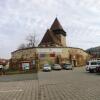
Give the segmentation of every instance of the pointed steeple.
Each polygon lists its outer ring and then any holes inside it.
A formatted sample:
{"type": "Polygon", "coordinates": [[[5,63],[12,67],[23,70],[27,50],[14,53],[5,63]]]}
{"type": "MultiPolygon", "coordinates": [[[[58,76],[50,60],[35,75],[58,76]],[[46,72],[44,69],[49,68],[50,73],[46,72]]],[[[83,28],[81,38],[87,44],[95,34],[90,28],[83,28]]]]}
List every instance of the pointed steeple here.
{"type": "Polygon", "coordinates": [[[58,34],[62,34],[62,35],[66,36],[66,33],[63,28],[58,19],[56,18],[53,23],[50,29],[54,32],[58,34]]]}
{"type": "Polygon", "coordinates": [[[56,44],[61,45],[60,41],[58,40],[52,32],[52,31],[48,29],[45,34],[39,45],[40,46],[46,44],[50,45],[49,46],[53,44],[56,44]]]}
{"type": "Polygon", "coordinates": [[[66,47],[66,32],[65,32],[57,18],[56,18],[50,29],[47,30],[44,36],[39,45],[40,46],[44,46],[42,47],[47,46],[45,47],[49,46],[48,47],[56,46],[54,47],[59,46],[66,47]]]}

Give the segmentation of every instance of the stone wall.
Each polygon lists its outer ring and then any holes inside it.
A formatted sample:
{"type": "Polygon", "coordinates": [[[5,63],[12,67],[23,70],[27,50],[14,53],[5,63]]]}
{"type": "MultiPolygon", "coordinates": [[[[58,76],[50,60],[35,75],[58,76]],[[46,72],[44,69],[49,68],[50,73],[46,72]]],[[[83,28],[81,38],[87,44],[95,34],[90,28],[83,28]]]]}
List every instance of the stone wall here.
{"type": "Polygon", "coordinates": [[[71,63],[75,66],[81,66],[85,65],[86,62],[89,57],[89,56],[84,50],[77,48],[72,48],[68,47],[70,48],[64,47],[66,48],[31,48],[20,50],[18,50],[14,52],[12,52],[12,56],[11,58],[13,63],[14,61],[17,62],[25,60],[24,61],[26,60],[31,61],[34,59],[35,61],[36,59],[39,66],[40,67],[44,66],[42,65],[46,63],[54,64],[52,63],[57,63],[57,59],[59,63],[59,64],[64,63],[71,63]]]}

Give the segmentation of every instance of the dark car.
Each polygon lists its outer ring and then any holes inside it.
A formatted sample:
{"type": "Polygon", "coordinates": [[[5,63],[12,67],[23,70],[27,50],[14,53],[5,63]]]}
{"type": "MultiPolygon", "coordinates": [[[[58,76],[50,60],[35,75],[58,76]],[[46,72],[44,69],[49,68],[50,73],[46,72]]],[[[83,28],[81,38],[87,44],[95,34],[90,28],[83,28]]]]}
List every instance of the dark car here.
{"type": "Polygon", "coordinates": [[[72,64],[68,63],[69,64],[65,63],[63,65],[62,63],[62,68],[68,70],[72,70],[73,68],[72,64]]]}

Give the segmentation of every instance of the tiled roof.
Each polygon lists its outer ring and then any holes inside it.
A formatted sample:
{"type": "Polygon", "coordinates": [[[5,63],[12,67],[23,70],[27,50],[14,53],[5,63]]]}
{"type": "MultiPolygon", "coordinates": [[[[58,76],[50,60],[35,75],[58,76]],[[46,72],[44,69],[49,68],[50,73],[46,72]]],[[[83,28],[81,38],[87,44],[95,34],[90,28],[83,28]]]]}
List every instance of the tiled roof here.
{"type": "Polygon", "coordinates": [[[60,23],[57,18],[56,18],[53,23],[50,29],[53,30],[57,30],[58,29],[63,30],[63,29],[60,23]]]}
{"type": "Polygon", "coordinates": [[[57,18],[56,18],[53,23],[50,29],[51,30],[55,32],[59,31],[57,32],[66,36],[66,33],[60,23],[57,18]]]}
{"type": "Polygon", "coordinates": [[[53,31],[52,31],[48,29],[43,38],[39,45],[39,46],[43,44],[49,44],[47,45],[52,44],[59,44],[60,46],[60,40],[58,39],[57,38],[54,34],[53,31]]]}
{"type": "Polygon", "coordinates": [[[46,46],[50,45],[51,47],[51,45],[58,46],[63,46],[63,44],[61,42],[61,36],[58,34],[63,34],[61,35],[66,36],[66,32],[64,31],[57,18],[56,18],[50,29],[48,29],[40,43],[39,46],[46,46]]]}

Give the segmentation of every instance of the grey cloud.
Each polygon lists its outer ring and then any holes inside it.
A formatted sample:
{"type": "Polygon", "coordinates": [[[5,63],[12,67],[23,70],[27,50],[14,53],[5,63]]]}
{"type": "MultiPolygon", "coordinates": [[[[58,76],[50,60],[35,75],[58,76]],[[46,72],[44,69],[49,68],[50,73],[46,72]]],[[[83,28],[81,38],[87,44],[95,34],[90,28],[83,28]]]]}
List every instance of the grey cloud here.
{"type": "Polygon", "coordinates": [[[51,28],[50,27],[56,16],[57,16],[61,23],[67,33],[67,38],[69,45],[70,46],[79,47],[85,49],[90,47],[94,44],[96,46],[100,44],[99,33],[100,35],[100,19],[99,21],[100,15],[100,1],[92,0],[47,0],[0,0],[0,41],[2,41],[0,44],[4,46],[0,47],[0,53],[1,57],[10,57],[10,52],[11,52],[17,48],[22,42],[24,42],[25,37],[30,33],[37,33],[35,34],[39,35],[39,41],[42,38],[47,28],[51,28]]]}

